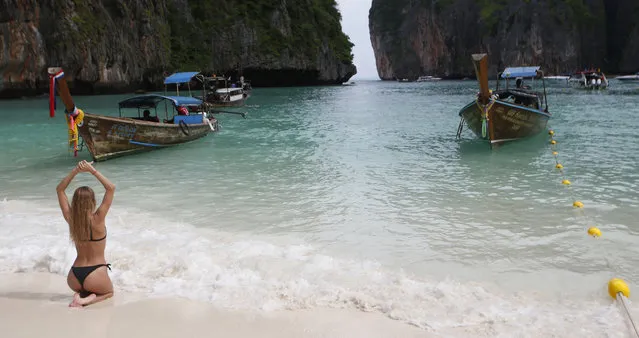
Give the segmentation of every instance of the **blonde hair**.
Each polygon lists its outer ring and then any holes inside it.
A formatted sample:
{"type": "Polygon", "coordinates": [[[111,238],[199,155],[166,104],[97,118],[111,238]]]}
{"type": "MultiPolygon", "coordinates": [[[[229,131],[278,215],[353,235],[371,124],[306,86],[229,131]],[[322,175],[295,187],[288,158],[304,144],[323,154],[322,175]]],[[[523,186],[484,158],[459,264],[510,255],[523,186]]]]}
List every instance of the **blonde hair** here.
{"type": "Polygon", "coordinates": [[[73,242],[77,244],[90,239],[91,219],[96,204],[94,191],[89,187],[83,186],[76,189],[73,196],[71,206],[71,218],[69,223],[70,237],[73,242]]]}

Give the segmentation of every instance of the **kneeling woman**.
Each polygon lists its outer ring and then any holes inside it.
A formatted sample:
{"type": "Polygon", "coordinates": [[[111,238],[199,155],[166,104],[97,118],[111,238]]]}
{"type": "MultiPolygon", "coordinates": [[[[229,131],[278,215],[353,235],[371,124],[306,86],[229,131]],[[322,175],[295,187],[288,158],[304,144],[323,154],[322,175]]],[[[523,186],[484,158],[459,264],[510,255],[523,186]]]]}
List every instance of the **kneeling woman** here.
{"type": "Polygon", "coordinates": [[[105,217],[112,203],[115,189],[115,185],[85,161],[81,161],[59,184],[56,189],[59,202],[63,215],[69,225],[70,237],[76,248],[77,256],[66,279],[70,288],[76,292],[73,299],[69,306],[74,307],[79,307],[92,304],[113,297],[113,286],[106,270],[111,268],[105,259],[106,234],[105,217]],[[93,174],[103,185],[106,190],[104,197],[100,206],[96,209],[95,195],[92,189],[86,186],[79,187],[75,191],[70,206],[65,191],[72,179],[80,172],[87,172],[93,174]]]}

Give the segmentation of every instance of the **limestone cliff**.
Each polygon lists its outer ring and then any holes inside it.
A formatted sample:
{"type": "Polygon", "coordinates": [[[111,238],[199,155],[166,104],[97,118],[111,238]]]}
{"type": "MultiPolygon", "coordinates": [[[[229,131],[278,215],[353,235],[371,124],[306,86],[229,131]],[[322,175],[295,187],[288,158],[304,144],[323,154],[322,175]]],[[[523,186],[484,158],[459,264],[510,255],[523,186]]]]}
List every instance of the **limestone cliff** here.
{"type": "Polygon", "coordinates": [[[203,71],[236,76],[239,71],[256,86],[336,84],[346,81],[356,73],[351,54],[352,44],[341,29],[340,16],[334,0],[110,0],[0,0],[0,96],[12,97],[43,92],[47,86],[46,66],[62,66],[74,93],[92,93],[161,88],[163,75],[175,71],[203,71]]]}
{"type": "Polygon", "coordinates": [[[563,73],[590,66],[599,67],[608,72],[639,72],[639,1],[635,0],[373,0],[369,15],[369,27],[379,75],[383,79],[414,78],[420,75],[437,75],[447,77],[462,77],[475,75],[469,56],[473,53],[484,52],[489,54],[490,73],[495,74],[507,65],[541,65],[547,73],[563,73]]]}

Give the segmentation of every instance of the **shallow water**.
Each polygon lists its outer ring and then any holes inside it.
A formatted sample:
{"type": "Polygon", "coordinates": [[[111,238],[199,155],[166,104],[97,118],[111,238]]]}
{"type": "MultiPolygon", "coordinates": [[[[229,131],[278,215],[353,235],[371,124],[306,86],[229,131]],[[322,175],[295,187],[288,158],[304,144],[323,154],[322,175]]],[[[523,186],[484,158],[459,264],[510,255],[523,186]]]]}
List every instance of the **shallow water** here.
{"type": "MultiPolygon", "coordinates": [[[[115,201],[107,220],[109,229],[108,259],[114,268],[112,276],[119,289],[206,299],[224,308],[295,309],[310,307],[346,307],[385,312],[389,317],[435,331],[456,326],[477,327],[474,336],[625,336],[629,331],[622,313],[606,294],[606,283],[611,276],[624,278],[632,289],[639,281],[638,212],[638,142],[639,86],[614,82],[607,92],[585,92],[553,85],[549,89],[551,124],[556,133],[560,160],[573,186],[563,187],[545,134],[491,150],[467,129],[457,141],[458,110],[471,100],[478,89],[473,81],[426,83],[362,82],[346,87],[255,89],[247,107],[248,119],[223,114],[221,132],[188,144],[100,163],[96,166],[118,186],[115,201]],[[604,236],[596,240],[587,236],[584,229],[597,224],[604,236]],[[586,204],[583,213],[572,208],[573,196],[586,204]]],[[[48,119],[47,99],[0,101],[0,146],[0,249],[0,272],[43,271],[65,274],[74,257],[53,191],[58,182],[80,159],[90,158],[86,151],[75,159],[66,152],[66,126],[60,109],[54,119],[48,119]]],[[[117,115],[117,102],[127,96],[76,97],[78,106],[89,112],[117,115]]],[[[89,184],[101,194],[99,183],[85,175],[71,185],[89,184]]]]}

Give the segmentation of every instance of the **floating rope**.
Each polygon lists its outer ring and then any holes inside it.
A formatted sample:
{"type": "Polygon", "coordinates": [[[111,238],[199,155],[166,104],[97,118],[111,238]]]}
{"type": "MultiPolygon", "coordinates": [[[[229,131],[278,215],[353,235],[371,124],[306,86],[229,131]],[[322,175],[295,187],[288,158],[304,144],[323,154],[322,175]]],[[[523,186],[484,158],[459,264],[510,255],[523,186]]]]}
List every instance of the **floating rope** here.
{"type": "MultiPolygon", "coordinates": [[[[555,167],[559,172],[562,178],[562,184],[567,186],[570,197],[573,202],[573,207],[577,209],[580,216],[586,220],[586,224],[593,224],[592,220],[589,218],[584,209],[584,204],[580,201],[575,198],[574,190],[573,192],[572,187],[572,183],[567,178],[564,171],[564,166],[560,162],[558,158],[558,154],[557,147],[558,142],[554,138],[555,134],[553,130],[549,130],[550,140],[550,146],[555,162],[555,167]]],[[[600,237],[595,234],[600,234],[600,230],[594,227],[590,227],[588,230],[589,234],[595,237],[600,237]]]]}
{"type": "Polygon", "coordinates": [[[464,120],[464,119],[465,118],[461,117],[457,132],[456,137],[458,140],[461,136],[461,134],[463,130],[464,120]]]}
{"type": "MultiPolygon", "coordinates": [[[[555,161],[555,168],[557,168],[562,177],[562,184],[568,187],[568,189],[570,196],[573,201],[573,208],[576,208],[581,216],[586,220],[586,224],[592,225],[587,229],[588,236],[589,235],[596,238],[601,237],[601,230],[595,226],[592,226],[594,224],[586,214],[584,208],[584,204],[576,199],[572,190],[571,183],[566,177],[564,170],[564,166],[559,162],[557,148],[558,142],[554,139],[555,133],[551,128],[548,133],[550,137],[550,148],[555,161]]],[[[630,289],[624,280],[617,278],[612,278],[608,284],[608,294],[614,299],[620,301],[631,324],[637,337],[639,338],[639,331],[631,315],[627,305],[627,300],[630,296],[630,289]]],[[[608,254],[604,255],[607,267],[611,270],[611,275],[613,269],[608,258],[608,254]]]]}

